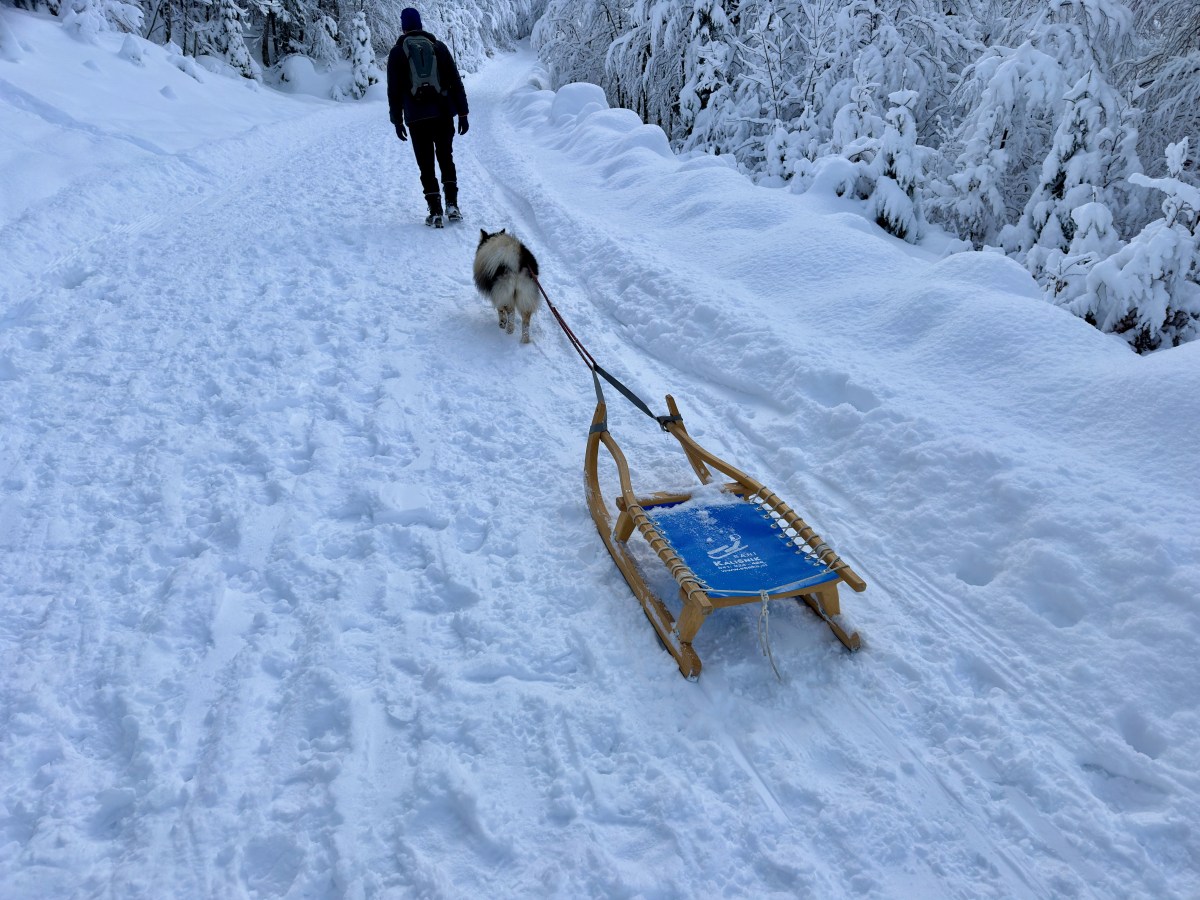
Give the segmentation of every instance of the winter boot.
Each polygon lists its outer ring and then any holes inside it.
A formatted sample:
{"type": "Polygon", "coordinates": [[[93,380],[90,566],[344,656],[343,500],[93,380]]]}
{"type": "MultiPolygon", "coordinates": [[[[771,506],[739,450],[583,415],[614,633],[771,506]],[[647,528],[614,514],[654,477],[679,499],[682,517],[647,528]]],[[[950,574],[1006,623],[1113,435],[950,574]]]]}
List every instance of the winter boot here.
{"type": "Polygon", "coordinates": [[[440,195],[436,193],[426,195],[426,197],[429,213],[425,220],[425,225],[437,228],[443,228],[445,219],[440,195]]]}
{"type": "Polygon", "coordinates": [[[453,223],[462,221],[463,217],[458,206],[457,187],[456,182],[447,182],[442,185],[445,191],[446,205],[446,216],[449,222],[453,223]]]}

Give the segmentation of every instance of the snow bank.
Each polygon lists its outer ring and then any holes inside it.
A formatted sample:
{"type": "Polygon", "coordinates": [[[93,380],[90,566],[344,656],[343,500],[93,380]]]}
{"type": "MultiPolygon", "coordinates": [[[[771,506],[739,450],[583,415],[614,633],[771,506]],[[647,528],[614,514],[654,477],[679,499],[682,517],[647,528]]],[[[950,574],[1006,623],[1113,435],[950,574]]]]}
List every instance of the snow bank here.
{"type": "Polygon", "coordinates": [[[291,101],[277,95],[265,102],[255,81],[206,70],[196,60],[135,36],[100,32],[94,44],[82,44],[48,18],[6,11],[5,22],[18,46],[28,47],[28,53],[0,70],[0,101],[4,102],[5,127],[0,134],[0,165],[7,174],[5,189],[0,195],[0,226],[18,219],[27,210],[90,188],[96,182],[118,179],[131,168],[200,163],[197,152],[253,131],[312,114],[314,99],[300,94],[291,101]]]}

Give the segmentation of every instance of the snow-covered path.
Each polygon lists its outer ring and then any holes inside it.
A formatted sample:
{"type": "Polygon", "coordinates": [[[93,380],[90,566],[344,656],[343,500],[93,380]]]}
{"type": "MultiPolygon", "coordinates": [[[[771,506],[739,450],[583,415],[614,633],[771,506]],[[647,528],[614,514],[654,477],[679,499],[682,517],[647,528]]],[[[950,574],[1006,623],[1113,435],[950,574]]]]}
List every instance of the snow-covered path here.
{"type": "MultiPolygon", "coordinates": [[[[1195,686],[1197,515],[1187,499],[1157,494],[1144,520],[1126,518],[1143,485],[1099,476],[1149,458],[1131,436],[1049,429],[1080,404],[1118,406],[1133,430],[1172,427],[1150,401],[1166,377],[1200,397],[1183,355],[1133,362],[1020,295],[1019,278],[1003,259],[936,260],[875,235],[856,217],[789,194],[753,189],[723,166],[665,158],[655,134],[611,110],[556,128],[548,94],[527,91],[533,60],[524,53],[499,57],[471,81],[472,132],[456,144],[467,224],[439,232],[424,228],[411,150],[395,140],[380,104],[329,107],[116,175],[122,191],[96,181],[7,225],[6,309],[0,331],[0,550],[4,799],[0,864],[11,897],[591,896],[1186,897],[1197,890],[1196,708],[1177,699],[1195,686]],[[579,477],[594,391],[586,371],[544,310],[528,347],[503,334],[469,280],[478,227],[515,229],[537,252],[547,289],[592,353],[655,406],[674,392],[694,435],[792,499],[871,584],[843,602],[867,646],[851,657],[800,607],[772,613],[773,650],[787,677],[778,684],[758,648],[753,607],[714,615],[701,633],[705,673],[695,685],[680,679],[594,533],[579,477]],[[1030,405],[1045,321],[1093,353],[1030,405]],[[956,305],[966,285],[990,298],[988,311],[956,305]],[[44,239],[66,221],[67,253],[44,239]],[[1089,474],[1061,465],[1068,446],[1089,474]],[[1100,399],[1074,389],[1094,378],[1100,399]]],[[[639,413],[610,396],[612,427],[652,490],[689,482],[681,453],[639,413]]],[[[1163,468],[1187,464],[1185,439],[1160,447],[1163,468]]]]}

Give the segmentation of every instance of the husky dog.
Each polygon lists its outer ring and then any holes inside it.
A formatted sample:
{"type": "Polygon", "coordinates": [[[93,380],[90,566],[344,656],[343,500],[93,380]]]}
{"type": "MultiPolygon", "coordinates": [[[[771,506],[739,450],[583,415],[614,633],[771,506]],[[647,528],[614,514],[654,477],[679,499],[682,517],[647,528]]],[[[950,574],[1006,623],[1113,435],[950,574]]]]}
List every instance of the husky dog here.
{"type": "Polygon", "coordinates": [[[475,258],[473,272],[476,286],[492,303],[499,313],[499,326],[512,335],[518,311],[522,317],[521,343],[530,343],[530,318],[540,303],[540,292],[535,280],[538,274],[538,264],[532,253],[514,236],[503,230],[490,234],[481,228],[481,235],[475,258]]]}

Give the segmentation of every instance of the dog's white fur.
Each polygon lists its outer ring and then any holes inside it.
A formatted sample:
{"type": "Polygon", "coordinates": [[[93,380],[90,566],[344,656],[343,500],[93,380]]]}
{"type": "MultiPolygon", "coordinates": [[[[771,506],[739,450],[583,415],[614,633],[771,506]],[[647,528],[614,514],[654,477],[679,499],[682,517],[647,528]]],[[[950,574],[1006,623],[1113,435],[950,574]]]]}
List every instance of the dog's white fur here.
{"type": "Polygon", "coordinates": [[[514,332],[516,313],[520,314],[522,324],[521,343],[530,343],[530,322],[532,315],[540,305],[541,296],[535,279],[538,273],[536,260],[528,249],[515,237],[503,231],[491,234],[481,230],[481,237],[474,263],[474,280],[480,292],[486,295],[498,312],[500,327],[510,334],[514,332]]]}

